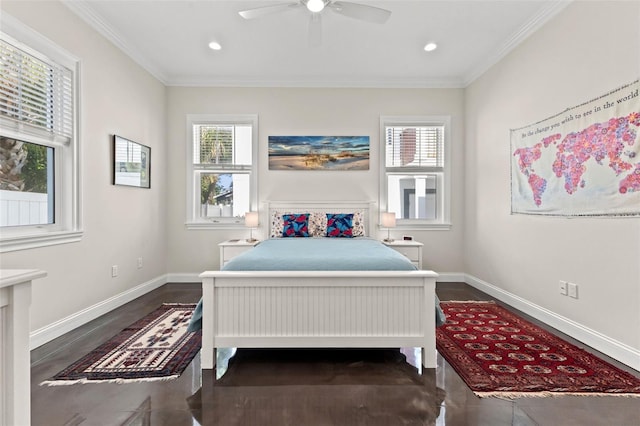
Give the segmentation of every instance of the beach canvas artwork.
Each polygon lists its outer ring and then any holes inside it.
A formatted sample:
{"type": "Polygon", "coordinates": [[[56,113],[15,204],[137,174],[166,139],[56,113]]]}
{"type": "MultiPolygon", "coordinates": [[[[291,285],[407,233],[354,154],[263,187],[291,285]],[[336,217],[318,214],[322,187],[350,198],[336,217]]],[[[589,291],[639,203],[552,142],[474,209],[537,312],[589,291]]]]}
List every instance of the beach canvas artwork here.
{"type": "Polygon", "coordinates": [[[269,136],[269,170],[369,170],[370,141],[368,136],[269,136]]]}

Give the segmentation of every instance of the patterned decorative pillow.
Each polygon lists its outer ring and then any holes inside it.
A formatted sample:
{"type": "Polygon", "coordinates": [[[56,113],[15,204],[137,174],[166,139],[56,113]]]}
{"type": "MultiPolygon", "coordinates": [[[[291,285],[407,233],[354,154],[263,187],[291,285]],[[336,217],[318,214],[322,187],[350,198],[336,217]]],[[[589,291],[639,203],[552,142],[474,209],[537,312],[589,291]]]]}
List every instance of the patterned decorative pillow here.
{"type": "Polygon", "coordinates": [[[353,237],[353,214],[333,214],[330,213],[326,214],[327,219],[326,237],[345,237],[349,238],[353,237]]]}
{"type": "MultiPolygon", "coordinates": [[[[316,237],[326,237],[327,221],[327,212],[311,212],[309,222],[310,233],[316,237]]],[[[364,217],[364,212],[360,210],[352,212],[352,229],[353,237],[358,237],[365,236],[364,217]]]]}
{"type": "Polygon", "coordinates": [[[282,218],[283,212],[274,211],[272,214],[270,226],[271,233],[269,238],[279,238],[283,236],[283,222],[282,218]]]}
{"type": "Polygon", "coordinates": [[[303,214],[286,214],[282,216],[283,222],[283,226],[282,237],[310,237],[308,224],[309,218],[308,212],[303,214]]]}
{"type": "Polygon", "coordinates": [[[353,214],[352,227],[353,225],[353,237],[365,236],[364,214],[363,211],[355,211],[353,214]]]}
{"type": "Polygon", "coordinates": [[[322,212],[311,212],[309,220],[309,227],[311,235],[315,237],[326,237],[326,224],[327,222],[326,213],[322,212]]]}

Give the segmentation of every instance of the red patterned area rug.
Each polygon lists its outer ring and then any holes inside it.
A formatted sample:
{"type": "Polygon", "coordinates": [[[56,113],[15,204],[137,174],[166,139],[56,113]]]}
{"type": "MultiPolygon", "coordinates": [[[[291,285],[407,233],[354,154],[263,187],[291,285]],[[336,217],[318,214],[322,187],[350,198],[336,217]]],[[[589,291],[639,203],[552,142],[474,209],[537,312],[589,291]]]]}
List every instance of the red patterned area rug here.
{"type": "Polygon", "coordinates": [[[493,302],[470,302],[440,302],[448,321],[436,331],[437,350],[444,357],[476,395],[480,397],[491,396],[509,398],[573,395],[613,395],[633,397],[640,397],[640,379],[608,363],[517,316],[493,302]]]}
{"type": "Polygon", "coordinates": [[[51,386],[106,382],[115,383],[123,383],[173,379],[179,377],[201,348],[201,331],[187,332],[188,323],[195,308],[195,304],[164,304],[153,312],[123,330],[118,334],[67,368],[41,384],[51,386]]]}

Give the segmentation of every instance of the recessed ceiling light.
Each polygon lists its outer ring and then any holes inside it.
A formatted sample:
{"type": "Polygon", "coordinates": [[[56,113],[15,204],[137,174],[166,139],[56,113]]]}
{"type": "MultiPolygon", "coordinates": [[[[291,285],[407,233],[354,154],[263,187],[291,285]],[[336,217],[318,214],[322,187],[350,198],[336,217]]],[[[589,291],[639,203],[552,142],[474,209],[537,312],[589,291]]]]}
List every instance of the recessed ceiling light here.
{"type": "Polygon", "coordinates": [[[430,42],[425,45],[424,50],[428,52],[434,51],[437,47],[437,44],[434,42],[430,42]]]}
{"type": "Polygon", "coordinates": [[[324,0],[308,0],[305,6],[309,9],[308,10],[315,13],[319,12],[323,10],[325,6],[325,4],[324,0]]]}
{"type": "Polygon", "coordinates": [[[213,50],[221,50],[222,47],[221,46],[218,42],[213,41],[208,44],[209,48],[213,50]]]}

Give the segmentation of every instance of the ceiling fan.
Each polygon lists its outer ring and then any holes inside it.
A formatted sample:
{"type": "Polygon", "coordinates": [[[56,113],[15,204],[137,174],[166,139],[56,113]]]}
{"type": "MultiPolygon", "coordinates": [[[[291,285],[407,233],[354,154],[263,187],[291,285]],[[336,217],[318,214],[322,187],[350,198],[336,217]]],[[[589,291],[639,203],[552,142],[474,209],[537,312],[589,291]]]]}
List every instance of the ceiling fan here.
{"type": "Polygon", "coordinates": [[[325,8],[337,13],[352,18],[372,23],[381,24],[385,23],[391,15],[391,11],[377,7],[344,1],[332,0],[298,0],[294,2],[284,3],[261,7],[240,11],[239,15],[246,19],[254,19],[267,15],[304,7],[311,13],[310,17],[309,32],[309,43],[313,46],[319,46],[321,42],[321,14],[325,8]]]}

